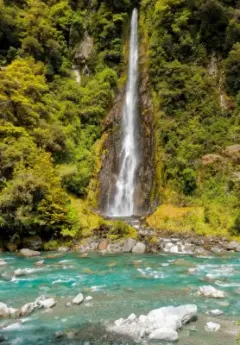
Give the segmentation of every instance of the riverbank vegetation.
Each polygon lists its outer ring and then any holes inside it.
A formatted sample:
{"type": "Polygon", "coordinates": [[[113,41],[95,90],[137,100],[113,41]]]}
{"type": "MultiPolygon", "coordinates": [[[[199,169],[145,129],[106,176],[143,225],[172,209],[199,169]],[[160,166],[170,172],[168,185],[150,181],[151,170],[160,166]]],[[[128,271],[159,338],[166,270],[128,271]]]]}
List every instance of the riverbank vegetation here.
{"type": "Polygon", "coordinates": [[[155,112],[155,135],[156,169],[161,169],[155,192],[155,196],[162,205],[148,220],[149,225],[163,230],[169,227],[173,230],[191,230],[206,234],[229,234],[236,235],[240,233],[239,222],[240,217],[239,210],[240,203],[239,192],[240,181],[239,176],[240,151],[239,102],[239,43],[240,35],[239,10],[235,1],[220,1],[144,0],[142,1],[143,29],[148,40],[148,55],[149,67],[152,83],[155,112]]]}

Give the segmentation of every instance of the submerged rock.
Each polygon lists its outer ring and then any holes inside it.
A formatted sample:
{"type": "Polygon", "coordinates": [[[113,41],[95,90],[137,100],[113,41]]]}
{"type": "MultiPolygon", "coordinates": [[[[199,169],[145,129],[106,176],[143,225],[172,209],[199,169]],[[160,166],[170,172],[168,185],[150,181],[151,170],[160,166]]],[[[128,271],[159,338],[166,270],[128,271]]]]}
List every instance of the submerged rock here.
{"type": "Polygon", "coordinates": [[[184,305],[177,307],[171,306],[153,310],[147,315],[142,315],[137,318],[135,314],[130,315],[126,320],[122,319],[116,320],[114,325],[109,327],[108,330],[122,335],[126,335],[131,337],[136,341],[138,341],[145,336],[151,339],[170,341],[175,341],[178,339],[178,335],[177,331],[185,324],[190,321],[197,316],[197,305],[184,305]]]}
{"type": "Polygon", "coordinates": [[[213,287],[209,285],[208,286],[204,286],[200,287],[197,293],[200,296],[208,297],[213,298],[223,298],[225,297],[225,293],[224,292],[213,287]]]}
{"type": "Polygon", "coordinates": [[[132,252],[134,253],[141,254],[145,253],[146,249],[146,245],[143,243],[139,242],[133,247],[132,252]]]}
{"type": "Polygon", "coordinates": [[[30,257],[39,256],[40,256],[40,252],[39,251],[35,251],[27,248],[24,248],[20,250],[20,254],[28,258],[30,257]]]}
{"type": "Polygon", "coordinates": [[[209,332],[216,332],[220,329],[221,325],[213,322],[208,322],[205,327],[205,330],[209,332]]]}
{"type": "Polygon", "coordinates": [[[72,301],[72,303],[77,305],[81,304],[84,300],[83,294],[81,293],[79,293],[72,301]]]}

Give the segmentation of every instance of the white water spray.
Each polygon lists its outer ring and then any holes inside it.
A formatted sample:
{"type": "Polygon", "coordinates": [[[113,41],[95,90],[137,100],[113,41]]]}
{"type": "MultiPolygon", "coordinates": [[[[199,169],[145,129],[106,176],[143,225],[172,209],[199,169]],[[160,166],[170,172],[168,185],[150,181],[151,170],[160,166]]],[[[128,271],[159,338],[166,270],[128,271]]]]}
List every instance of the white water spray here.
{"type": "Polygon", "coordinates": [[[108,214],[112,216],[131,216],[134,212],[134,201],[135,179],[139,161],[138,154],[138,114],[137,110],[138,92],[138,13],[137,9],[134,9],[131,21],[130,47],[129,58],[128,77],[122,120],[122,137],[120,159],[120,172],[116,184],[116,193],[112,205],[109,205],[108,214]]]}

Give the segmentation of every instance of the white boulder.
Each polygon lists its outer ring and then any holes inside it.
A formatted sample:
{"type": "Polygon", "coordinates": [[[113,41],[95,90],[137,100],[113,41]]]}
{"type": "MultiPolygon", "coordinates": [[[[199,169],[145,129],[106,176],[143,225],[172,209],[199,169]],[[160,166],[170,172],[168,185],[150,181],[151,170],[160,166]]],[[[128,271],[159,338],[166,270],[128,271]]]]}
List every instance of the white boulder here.
{"type": "Polygon", "coordinates": [[[4,303],[0,302],[0,317],[7,317],[8,315],[8,309],[9,309],[7,305],[4,303]]]}
{"type": "Polygon", "coordinates": [[[72,303],[77,305],[81,304],[84,300],[83,294],[81,293],[79,293],[72,301],[72,303]]]}
{"type": "Polygon", "coordinates": [[[34,270],[29,268],[27,268],[19,269],[21,268],[17,269],[14,271],[14,275],[17,276],[22,276],[31,274],[34,270]]]}
{"type": "Polygon", "coordinates": [[[225,293],[224,292],[213,287],[209,285],[208,286],[204,286],[200,287],[197,293],[200,296],[208,297],[213,298],[223,298],[225,297],[225,293]]]}
{"type": "Polygon", "coordinates": [[[29,302],[31,303],[27,303],[21,307],[20,311],[20,315],[23,316],[27,316],[31,314],[36,308],[37,307],[35,303],[33,302],[29,302]]]}
{"type": "Polygon", "coordinates": [[[0,317],[12,318],[16,318],[19,317],[20,311],[17,309],[10,307],[9,307],[5,304],[1,302],[0,303],[0,317]]]}
{"type": "Polygon", "coordinates": [[[132,252],[134,253],[141,254],[145,253],[146,249],[146,245],[143,243],[139,242],[132,248],[132,252]]]}
{"type": "Polygon", "coordinates": [[[115,322],[115,324],[109,327],[109,331],[112,331],[119,334],[127,335],[134,339],[138,342],[143,336],[147,336],[151,339],[171,341],[176,341],[178,337],[177,331],[186,323],[192,320],[197,314],[197,305],[182,305],[184,306],[175,307],[173,306],[165,307],[153,310],[147,315],[142,315],[138,318],[135,314],[131,314],[127,319],[120,319],[115,322]]]}
{"type": "Polygon", "coordinates": [[[209,332],[216,332],[220,329],[221,325],[213,322],[208,322],[205,327],[205,330],[209,332]]]}
{"type": "Polygon", "coordinates": [[[92,300],[94,298],[91,296],[87,296],[85,299],[86,302],[88,302],[92,300]]]}
{"type": "Polygon", "coordinates": [[[56,305],[56,301],[52,298],[49,298],[42,301],[39,301],[39,305],[40,309],[42,307],[46,309],[52,308],[52,307],[56,305]]]}
{"type": "Polygon", "coordinates": [[[188,270],[188,274],[193,275],[197,273],[197,269],[195,268],[189,268],[188,270]]]}
{"type": "Polygon", "coordinates": [[[7,262],[2,259],[0,259],[0,266],[4,266],[7,265],[7,262]]]}

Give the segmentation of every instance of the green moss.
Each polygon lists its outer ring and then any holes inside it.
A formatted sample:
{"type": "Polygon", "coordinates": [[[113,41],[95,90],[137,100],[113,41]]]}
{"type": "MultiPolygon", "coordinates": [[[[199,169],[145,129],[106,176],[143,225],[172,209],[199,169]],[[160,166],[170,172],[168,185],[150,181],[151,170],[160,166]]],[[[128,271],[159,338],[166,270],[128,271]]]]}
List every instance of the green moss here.
{"type": "Polygon", "coordinates": [[[93,176],[88,187],[88,194],[87,198],[88,202],[91,207],[96,208],[98,207],[98,201],[99,185],[99,181],[98,177],[102,166],[102,155],[107,152],[104,152],[103,147],[104,144],[107,139],[108,135],[107,133],[103,133],[101,137],[96,143],[94,147],[95,162],[95,166],[93,176]]]}
{"type": "Polygon", "coordinates": [[[47,251],[57,250],[58,247],[60,247],[60,243],[59,240],[52,240],[50,241],[49,241],[45,243],[44,244],[44,250],[47,251]]]}

